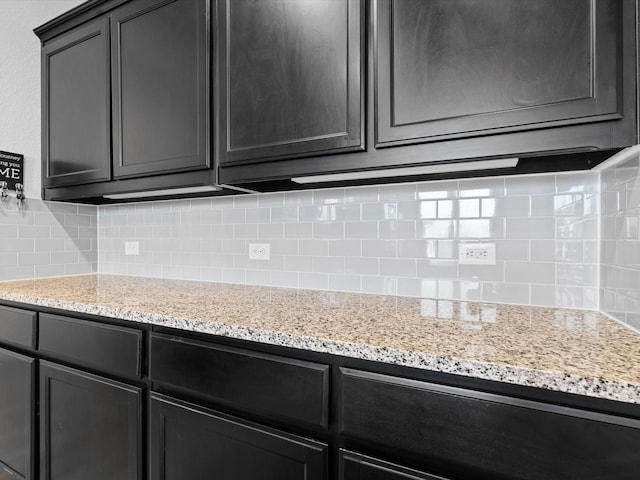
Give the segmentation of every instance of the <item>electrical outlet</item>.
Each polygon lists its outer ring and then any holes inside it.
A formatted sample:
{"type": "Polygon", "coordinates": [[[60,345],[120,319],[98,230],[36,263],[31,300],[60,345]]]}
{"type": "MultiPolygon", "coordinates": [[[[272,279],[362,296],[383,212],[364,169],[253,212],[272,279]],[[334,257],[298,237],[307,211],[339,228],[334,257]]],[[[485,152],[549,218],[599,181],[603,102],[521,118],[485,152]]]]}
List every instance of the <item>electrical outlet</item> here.
{"type": "Polygon", "coordinates": [[[140,254],[139,243],[138,241],[128,241],[126,242],[125,243],[125,255],[138,255],[140,254]]]}
{"type": "Polygon", "coordinates": [[[249,243],[249,259],[258,260],[270,260],[270,244],[257,244],[249,243]]]}
{"type": "Polygon", "coordinates": [[[496,265],[496,243],[459,243],[459,264],[482,265],[496,265]]]}

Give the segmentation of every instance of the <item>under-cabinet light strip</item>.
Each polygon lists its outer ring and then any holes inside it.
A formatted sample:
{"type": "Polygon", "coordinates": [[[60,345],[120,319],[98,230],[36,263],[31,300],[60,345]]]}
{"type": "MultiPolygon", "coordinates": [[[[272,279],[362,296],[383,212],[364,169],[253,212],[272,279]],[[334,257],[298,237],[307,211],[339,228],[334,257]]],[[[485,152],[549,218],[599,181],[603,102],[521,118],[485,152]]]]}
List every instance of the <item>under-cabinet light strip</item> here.
{"type": "Polygon", "coordinates": [[[301,184],[321,183],[382,178],[409,176],[443,173],[449,173],[480,170],[511,168],[516,166],[518,162],[519,158],[508,158],[502,159],[436,164],[438,165],[427,165],[412,167],[353,172],[291,178],[293,182],[301,184]]]}
{"type": "Polygon", "coordinates": [[[116,194],[104,195],[104,198],[111,199],[130,199],[148,197],[172,195],[199,193],[212,192],[221,190],[221,188],[214,186],[196,186],[194,187],[189,187],[170,189],[147,191],[135,192],[116,194]]]}

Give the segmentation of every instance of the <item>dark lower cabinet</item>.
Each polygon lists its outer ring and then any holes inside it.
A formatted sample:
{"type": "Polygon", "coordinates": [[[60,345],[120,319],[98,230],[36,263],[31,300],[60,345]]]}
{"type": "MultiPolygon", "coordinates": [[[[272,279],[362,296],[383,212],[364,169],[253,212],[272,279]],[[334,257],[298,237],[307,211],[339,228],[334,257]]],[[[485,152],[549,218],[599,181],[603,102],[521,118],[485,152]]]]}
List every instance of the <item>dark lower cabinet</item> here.
{"type": "Polygon", "coordinates": [[[370,457],[347,451],[341,450],[339,455],[340,475],[339,480],[447,480],[442,477],[431,475],[370,457]]]}
{"type": "Polygon", "coordinates": [[[218,480],[327,480],[327,448],[325,444],[288,434],[231,417],[197,406],[152,393],[150,428],[150,479],[176,480],[214,478],[218,480]]]}
{"type": "Polygon", "coordinates": [[[40,381],[40,480],[142,480],[143,449],[142,444],[142,392],[139,388],[41,360],[39,373],[40,381]]]}
{"type": "Polygon", "coordinates": [[[35,402],[34,389],[35,359],[5,350],[0,348],[0,480],[29,480],[33,478],[34,459],[33,455],[34,429],[34,410],[35,402]]]}
{"type": "Polygon", "coordinates": [[[467,480],[501,479],[508,480],[548,480],[569,479],[592,480],[636,480],[640,471],[640,420],[522,399],[350,369],[341,369],[341,384],[340,429],[347,439],[385,451],[389,458],[410,458],[415,465],[433,472],[467,480]]]}

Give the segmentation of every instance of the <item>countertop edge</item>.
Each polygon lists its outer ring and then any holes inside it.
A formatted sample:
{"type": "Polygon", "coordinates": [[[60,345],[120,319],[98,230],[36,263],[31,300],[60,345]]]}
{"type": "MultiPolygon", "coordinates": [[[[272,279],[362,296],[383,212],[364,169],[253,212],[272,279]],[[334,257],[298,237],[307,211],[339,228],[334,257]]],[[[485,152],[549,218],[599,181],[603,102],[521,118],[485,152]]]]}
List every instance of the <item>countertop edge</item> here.
{"type": "Polygon", "coordinates": [[[1,300],[63,310],[69,312],[81,313],[195,332],[215,335],[261,343],[384,363],[438,372],[549,390],[635,404],[640,404],[640,385],[548,371],[540,371],[487,362],[463,360],[451,357],[432,356],[422,353],[384,348],[335,340],[321,339],[205,321],[156,314],[137,312],[132,310],[98,306],[2,292],[0,296],[1,300]]]}

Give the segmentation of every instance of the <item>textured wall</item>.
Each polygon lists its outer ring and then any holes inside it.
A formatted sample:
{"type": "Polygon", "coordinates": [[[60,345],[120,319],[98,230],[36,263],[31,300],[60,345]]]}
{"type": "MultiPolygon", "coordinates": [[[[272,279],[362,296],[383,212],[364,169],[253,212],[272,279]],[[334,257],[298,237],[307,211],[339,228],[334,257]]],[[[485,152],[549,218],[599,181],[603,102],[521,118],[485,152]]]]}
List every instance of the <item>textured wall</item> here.
{"type": "Polygon", "coordinates": [[[73,205],[44,202],[40,201],[41,121],[41,100],[40,41],[31,30],[79,4],[83,0],[0,0],[0,150],[25,154],[25,182],[27,202],[23,210],[17,210],[14,196],[0,203],[0,280],[81,273],[95,271],[97,258],[96,208],[73,205]]]}
{"type": "Polygon", "coordinates": [[[529,304],[598,308],[598,174],[582,173],[477,179],[307,191],[99,207],[99,272],[225,282],[458,299],[466,299],[529,304]],[[458,243],[470,241],[496,241],[498,262],[496,266],[458,265],[457,257],[458,243]],[[248,243],[270,242],[273,256],[270,261],[248,260],[248,243]],[[140,240],[141,256],[124,256],[124,241],[140,240]]]}
{"type": "Polygon", "coordinates": [[[640,331],[640,153],[634,153],[623,161],[603,170],[601,176],[602,206],[602,222],[601,275],[600,279],[601,289],[601,309],[614,317],[640,331]]]}
{"type": "Polygon", "coordinates": [[[25,184],[27,197],[40,199],[41,123],[41,114],[40,87],[41,83],[40,56],[40,41],[34,33],[33,29],[83,2],[83,0],[0,0],[0,150],[25,154],[25,184]]]}

